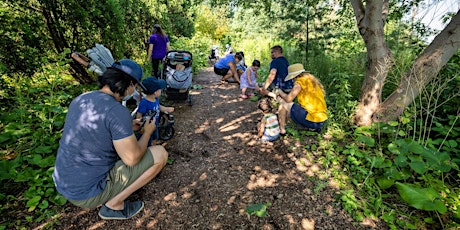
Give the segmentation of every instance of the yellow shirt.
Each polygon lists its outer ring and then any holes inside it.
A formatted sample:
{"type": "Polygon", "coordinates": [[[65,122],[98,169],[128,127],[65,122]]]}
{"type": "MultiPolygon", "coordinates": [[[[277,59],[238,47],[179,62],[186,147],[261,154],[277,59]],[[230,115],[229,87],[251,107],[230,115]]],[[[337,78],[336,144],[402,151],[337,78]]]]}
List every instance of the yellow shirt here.
{"type": "Polygon", "coordinates": [[[323,91],[319,84],[314,85],[314,82],[311,77],[305,76],[296,78],[295,84],[299,84],[301,86],[301,90],[297,96],[298,103],[305,109],[308,113],[305,119],[312,122],[322,122],[327,120],[327,114],[326,112],[327,108],[324,97],[323,91]]]}

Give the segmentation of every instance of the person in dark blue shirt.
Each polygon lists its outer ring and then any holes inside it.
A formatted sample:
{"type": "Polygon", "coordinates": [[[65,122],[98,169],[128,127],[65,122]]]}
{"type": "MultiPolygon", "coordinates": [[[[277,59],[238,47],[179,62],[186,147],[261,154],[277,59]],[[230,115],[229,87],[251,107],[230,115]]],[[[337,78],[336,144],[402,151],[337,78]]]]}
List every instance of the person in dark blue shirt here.
{"type": "Polygon", "coordinates": [[[272,60],[270,64],[270,71],[268,76],[264,84],[260,89],[261,94],[270,96],[276,99],[276,95],[277,94],[270,92],[276,88],[282,89],[285,93],[291,92],[290,91],[293,87],[293,80],[284,81],[288,73],[288,69],[289,63],[287,59],[283,55],[283,50],[281,46],[277,45],[271,48],[271,56],[272,60]]]}

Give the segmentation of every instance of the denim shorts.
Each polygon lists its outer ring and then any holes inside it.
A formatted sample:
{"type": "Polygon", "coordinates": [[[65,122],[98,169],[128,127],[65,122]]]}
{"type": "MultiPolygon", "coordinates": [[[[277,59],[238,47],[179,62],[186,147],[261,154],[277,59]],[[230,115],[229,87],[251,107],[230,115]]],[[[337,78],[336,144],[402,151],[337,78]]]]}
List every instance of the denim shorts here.
{"type": "Polygon", "coordinates": [[[305,109],[298,104],[296,103],[294,103],[291,108],[290,112],[290,116],[291,120],[295,122],[297,124],[307,128],[314,129],[320,129],[324,124],[324,122],[313,122],[306,120],[306,117],[308,113],[305,109]]]}

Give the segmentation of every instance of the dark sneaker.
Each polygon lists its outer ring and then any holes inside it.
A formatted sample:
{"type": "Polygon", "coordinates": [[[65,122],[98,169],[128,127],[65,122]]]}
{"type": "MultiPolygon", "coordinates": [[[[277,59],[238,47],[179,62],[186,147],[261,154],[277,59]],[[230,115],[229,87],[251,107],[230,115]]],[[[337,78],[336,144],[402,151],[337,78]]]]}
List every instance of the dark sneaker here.
{"type": "Polygon", "coordinates": [[[133,202],[125,201],[124,204],[124,209],[122,210],[113,210],[104,205],[101,208],[99,212],[99,216],[103,219],[107,220],[116,219],[120,220],[127,219],[131,218],[142,210],[145,204],[141,201],[137,201],[133,202]]]}

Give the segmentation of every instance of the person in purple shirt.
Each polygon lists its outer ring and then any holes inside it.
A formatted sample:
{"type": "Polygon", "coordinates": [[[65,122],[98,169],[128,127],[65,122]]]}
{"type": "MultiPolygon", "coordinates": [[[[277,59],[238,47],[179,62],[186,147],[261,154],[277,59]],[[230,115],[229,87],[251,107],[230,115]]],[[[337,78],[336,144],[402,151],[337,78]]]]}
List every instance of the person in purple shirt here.
{"type": "Polygon", "coordinates": [[[149,45],[148,49],[147,60],[148,62],[152,61],[153,75],[158,78],[159,78],[159,74],[158,72],[160,63],[165,57],[167,53],[170,49],[170,42],[168,37],[164,32],[159,24],[155,24],[153,28],[152,34],[149,39],[149,45]]]}

